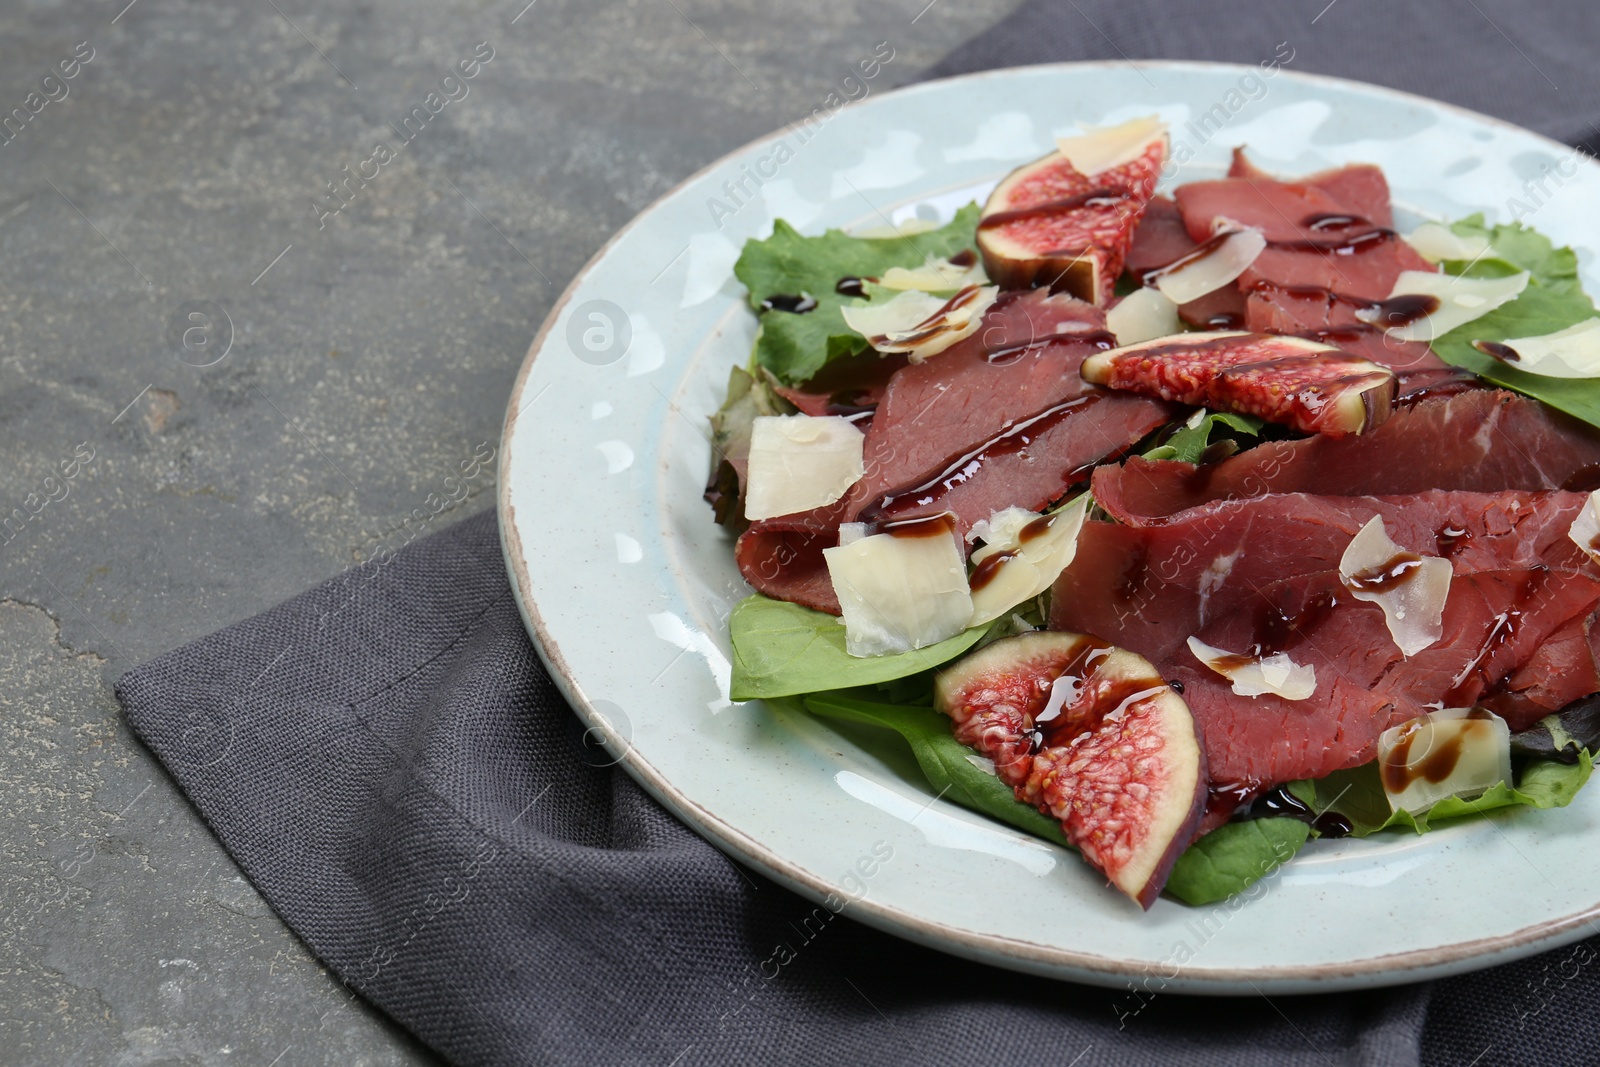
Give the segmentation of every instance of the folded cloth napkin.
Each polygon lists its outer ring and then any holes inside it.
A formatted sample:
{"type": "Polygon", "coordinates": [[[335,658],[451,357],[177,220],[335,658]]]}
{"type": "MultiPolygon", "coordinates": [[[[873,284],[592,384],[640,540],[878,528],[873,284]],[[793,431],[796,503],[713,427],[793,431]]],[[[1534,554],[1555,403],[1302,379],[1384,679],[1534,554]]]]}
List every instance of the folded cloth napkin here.
{"type": "MultiPolygon", "coordinates": [[[[348,572],[272,610],[127,672],[117,686],[127,717],[274,909],[343,980],[455,1063],[645,1064],[1050,1062],[1064,1064],[1584,1064],[1600,1027],[1600,942],[1586,942],[1511,965],[1432,984],[1337,995],[1216,1000],[1073,986],[968,963],[839,918],[816,922],[812,904],[730,861],[659,808],[589,739],[535,657],[507,584],[493,516],[487,513],[348,572]]],[[[1517,6],[1435,1],[1375,8],[1363,0],[1316,4],[1190,0],[1180,7],[1133,0],[1069,0],[1031,4],[946,62],[940,73],[1028,61],[1158,55],[1261,61],[1288,40],[1295,68],[1346,73],[1458,100],[1577,141],[1600,110],[1582,52],[1597,30],[1596,10],[1573,3],[1517,6]]]]}

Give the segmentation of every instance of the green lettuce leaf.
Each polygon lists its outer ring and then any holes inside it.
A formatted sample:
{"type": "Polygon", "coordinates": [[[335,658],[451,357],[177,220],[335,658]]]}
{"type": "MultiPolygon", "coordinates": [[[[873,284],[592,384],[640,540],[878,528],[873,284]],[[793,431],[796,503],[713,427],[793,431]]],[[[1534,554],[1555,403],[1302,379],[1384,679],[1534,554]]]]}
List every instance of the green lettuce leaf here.
{"type": "Polygon", "coordinates": [[[1453,224],[1451,229],[1460,235],[1481,237],[1490,241],[1492,253],[1473,262],[1451,260],[1442,265],[1447,272],[1475,276],[1501,276],[1525,270],[1531,275],[1528,287],[1516,299],[1482,317],[1456,328],[1433,342],[1432,348],[1444,361],[1469,370],[1494,383],[1538,399],[1592,424],[1600,427],[1600,379],[1562,379],[1531,374],[1502,363],[1471,347],[1474,340],[1503,341],[1509,338],[1537,336],[1561,330],[1595,316],[1595,307],[1580,285],[1577,256],[1570,248],[1556,247],[1547,237],[1518,223],[1488,227],[1480,213],[1453,224]]]}
{"type": "Polygon", "coordinates": [[[1593,765],[1590,752],[1580,749],[1576,762],[1568,764],[1552,759],[1529,760],[1514,775],[1514,784],[1499,783],[1476,799],[1445,798],[1423,813],[1392,812],[1380,779],[1376,761],[1315,780],[1290,782],[1289,791],[1319,814],[1332,811],[1344,816],[1352,825],[1352,836],[1363,837],[1381,830],[1396,828],[1425,833],[1437,823],[1481,815],[1496,810],[1517,807],[1542,809],[1566,806],[1589,779],[1593,765]]]}
{"type": "Polygon", "coordinates": [[[1197,906],[1222,900],[1246,889],[1295,855],[1308,839],[1311,829],[1304,823],[1292,818],[1264,818],[1226,823],[1191,845],[1177,860],[1165,888],[1170,893],[1189,905],[1197,906]]]}
{"type": "Polygon", "coordinates": [[[763,301],[775,295],[809,294],[818,302],[814,310],[801,314],[763,310],[754,359],[788,386],[809,380],[830,360],[867,350],[867,341],[845,324],[839,308],[858,301],[835,292],[836,283],[843,277],[879,277],[891,267],[920,267],[929,256],[946,257],[974,246],[979,207],[972,203],[957,212],[951,222],[935,230],[893,238],[860,238],[835,229],[818,236],[804,236],[784,221],[778,220],[769,239],[748,241],[733,269],[736,276],[748,289],[750,306],[759,312],[763,301]]]}
{"type": "Polygon", "coordinates": [[[890,681],[931,669],[958,656],[976,644],[991,627],[982,625],[934,645],[895,655],[864,658],[850,656],[845,650],[845,629],[841,618],[756,594],[738,603],[729,619],[733,650],[730,698],[735,701],[807,694],[890,681]]]}
{"type": "Polygon", "coordinates": [[[908,743],[934,794],[1064,847],[1070,847],[1058,824],[1031,806],[1017,800],[1011,788],[993,774],[972,762],[973,752],[954,738],[948,718],[929,707],[910,707],[871,701],[846,693],[822,693],[804,698],[805,708],[818,715],[893,730],[908,743]]]}

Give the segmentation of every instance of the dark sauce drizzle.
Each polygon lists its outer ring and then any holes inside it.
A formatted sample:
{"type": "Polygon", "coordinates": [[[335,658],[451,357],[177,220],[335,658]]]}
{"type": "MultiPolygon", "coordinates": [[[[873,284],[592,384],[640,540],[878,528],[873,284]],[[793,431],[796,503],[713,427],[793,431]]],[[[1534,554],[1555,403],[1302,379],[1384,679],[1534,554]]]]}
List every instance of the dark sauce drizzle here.
{"type": "MultiPolygon", "coordinates": [[[[1380,301],[1374,301],[1341,293],[1325,287],[1306,285],[1286,285],[1259,279],[1248,288],[1250,292],[1281,292],[1293,298],[1310,300],[1317,299],[1325,301],[1328,306],[1343,305],[1376,312],[1382,326],[1390,328],[1405,326],[1417,321],[1438,310],[1440,303],[1437,297],[1426,294],[1404,294],[1380,301]]],[[[1360,329],[1353,324],[1314,332],[1324,339],[1330,339],[1339,331],[1360,329]]]]}
{"type": "Polygon", "coordinates": [[[978,563],[969,577],[970,590],[976,592],[987,586],[1001,570],[1006,562],[1016,557],[1020,552],[1021,547],[1041,536],[1052,527],[1058,516],[1054,514],[1045,514],[1026,523],[1018,533],[1018,548],[994,553],[978,563]]]}
{"type": "Polygon", "coordinates": [[[1006,225],[1011,223],[1074,210],[1085,206],[1094,207],[1114,206],[1129,202],[1134,199],[1131,193],[1109,188],[1101,188],[1071,197],[1045,202],[1027,207],[995,212],[981,218],[976,229],[980,231],[1006,225]]]}
{"type": "Polygon", "coordinates": [[[1029,351],[1045,348],[1053,344],[1076,343],[1090,344],[1102,351],[1117,347],[1116,336],[1103,328],[1085,331],[1060,333],[1018,344],[987,350],[984,355],[985,362],[996,365],[1006,365],[1021,358],[1029,351]]]}
{"type": "Polygon", "coordinates": [[[1428,294],[1402,294],[1368,305],[1376,314],[1379,323],[1388,328],[1402,327],[1421,320],[1439,309],[1441,305],[1438,297],[1428,294]]]}
{"type": "Polygon", "coordinates": [[[1216,234],[1193,249],[1167,264],[1146,271],[1140,276],[1143,286],[1153,286],[1161,278],[1178,270],[1209,259],[1219,251],[1229,238],[1240,231],[1227,230],[1216,234]]]}
{"type": "Polygon", "coordinates": [[[1330,810],[1318,814],[1285,786],[1279,786],[1261,796],[1256,802],[1251,814],[1263,817],[1273,816],[1294,818],[1309,825],[1322,837],[1335,838],[1348,836],[1353,830],[1353,825],[1345,816],[1336,811],[1330,810]]]}
{"type": "Polygon", "coordinates": [[[841,295],[852,297],[860,297],[865,295],[864,283],[868,280],[862,277],[852,276],[847,276],[839,279],[835,286],[835,292],[841,295]]]}
{"type": "Polygon", "coordinates": [[[902,505],[921,507],[929,506],[972,478],[987,462],[1000,456],[1020,452],[1029,446],[1035,437],[1058,424],[1077,410],[1101,399],[1097,394],[1088,394],[1059,403],[1032,417],[1013,424],[971,450],[948,458],[933,476],[917,483],[890,491],[862,510],[858,517],[862,522],[880,520],[902,505]]]}
{"type": "MultiPolygon", "coordinates": [[[[1411,751],[1420,730],[1420,724],[1404,734],[1379,765],[1380,776],[1386,790],[1392,794],[1398,794],[1416,781],[1423,780],[1436,784],[1443,781],[1454,771],[1462,754],[1466,736],[1464,732],[1458,732],[1445,740],[1434,739],[1434,743],[1419,762],[1412,764],[1411,751]]],[[[1484,720],[1491,717],[1491,712],[1475,706],[1467,715],[1468,720],[1484,720]]]]}
{"type": "Polygon", "coordinates": [[[1401,551],[1382,563],[1356,572],[1344,580],[1347,587],[1356,592],[1383,593],[1393,591],[1408,582],[1418,573],[1423,561],[1421,556],[1414,553],[1401,551]]]}
{"type": "Polygon", "coordinates": [[[1464,528],[1447,525],[1439,530],[1436,534],[1437,550],[1440,556],[1447,559],[1451,558],[1473,538],[1470,531],[1464,528]]]}
{"type": "Polygon", "coordinates": [[[1159,695],[1167,690],[1167,684],[1156,676],[1138,676],[1108,681],[1094,677],[1100,662],[1112,652],[1112,645],[1086,638],[1052,683],[1051,688],[1064,681],[1071,687],[1065,700],[1046,717],[1041,713],[1027,733],[1033,751],[1066,745],[1083,732],[1098,727],[1106,717],[1137,702],[1159,695]],[[1086,691],[1091,699],[1083,701],[1086,691]]]}
{"type": "Polygon", "coordinates": [[[1473,347],[1482,353],[1502,362],[1510,364],[1521,363],[1521,355],[1513,348],[1500,342],[1481,340],[1473,341],[1473,347]]]}
{"type": "Polygon", "coordinates": [[[799,314],[810,312],[818,306],[816,299],[809,294],[803,292],[799,294],[775,294],[768,297],[761,302],[762,310],[773,311],[773,310],[799,314]]]}

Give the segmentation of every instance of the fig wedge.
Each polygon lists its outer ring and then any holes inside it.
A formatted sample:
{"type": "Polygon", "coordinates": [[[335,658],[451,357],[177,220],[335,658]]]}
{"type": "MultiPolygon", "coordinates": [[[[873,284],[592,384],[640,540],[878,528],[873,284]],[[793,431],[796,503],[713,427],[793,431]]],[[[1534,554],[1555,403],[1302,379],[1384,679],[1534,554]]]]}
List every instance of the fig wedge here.
{"type": "Polygon", "coordinates": [[[936,706],[954,720],[956,737],[991,758],[1001,779],[1014,787],[1018,797],[1057,819],[1069,841],[1122,892],[1147,910],[1160,892],[1177,858],[1191,841],[1203,814],[1208,781],[1200,739],[1186,704],[1142,657],[1085,635],[1045,631],[1004,638],[958,661],[939,675],[935,690],[936,706]]]}
{"type": "Polygon", "coordinates": [[[1038,630],[997,641],[955,662],[935,678],[935,708],[952,719],[954,737],[992,760],[1000,779],[1015,788],[1023,786],[1029,778],[1036,744],[1035,721],[1051,700],[1053,680],[1081,667],[1084,660],[1102,650],[1101,643],[1083,635],[1038,630]]]}
{"type": "Polygon", "coordinates": [[[1136,119],[1142,141],[1117,157],[1120,161],[1098,172],[1085,174],[1074,165],[1073,158],[1087,166],[1090,153],[1072,152],[1070,145],[1013,171],[991,193],[978,226],[977,242],[987,276],[1003,288],[1049,287],[1053,292],[1066,292],[1087,302],[1102,306],[1110,299],[1140,217],[1153,192],[1169,148],[1164,125],[1136,119]]]}
{"type": "Polygon", "coordinates": [[[1081,373],[1087,382],[1177,402],[1251,415],[1304,432],[1336,437],[1367,432],[1385,421],[1394,408],[1395,376],[1392,370],[1317,341],[1290,336],[1226,331],[1174,335],[1096,354],[1084,362],[1081,373]]]}

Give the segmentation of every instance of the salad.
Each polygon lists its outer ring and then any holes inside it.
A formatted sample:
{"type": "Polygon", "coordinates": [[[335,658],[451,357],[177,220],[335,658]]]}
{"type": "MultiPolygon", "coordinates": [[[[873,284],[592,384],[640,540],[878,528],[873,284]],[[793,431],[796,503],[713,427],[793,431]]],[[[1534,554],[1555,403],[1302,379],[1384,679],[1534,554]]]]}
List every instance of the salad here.
{"type": "Polygon", "coordinates": [[[1589,778],[1600,731],[1600,322],[1571,252],[1522,224],[1491,224],[1481,215],[1397,232],[1383,172],[1363,163],[1291,178],[1265,173],[1237,148],[1227,176],[1155,193],[1170,151],[1166,128],[1153,116],[1067,138],[948,221],[806,236],[779,220],[769,238],[748,243],[734,268],[761,323],[748,366],[734,368],[714,429],[708,500],[754,593],[732,611],[733,700],[759,699],[904,739],[936,794],[1073,850],[1145,909],[1164,891],[1190,905],[1224,899],[1271,872],[1313,838],[1418,832],[1503,809],[1566,806],[1589,778]]]}

